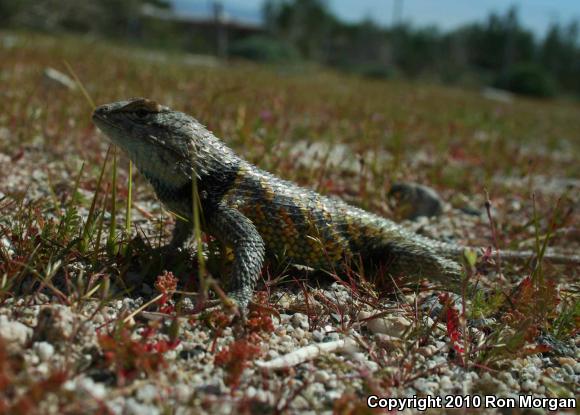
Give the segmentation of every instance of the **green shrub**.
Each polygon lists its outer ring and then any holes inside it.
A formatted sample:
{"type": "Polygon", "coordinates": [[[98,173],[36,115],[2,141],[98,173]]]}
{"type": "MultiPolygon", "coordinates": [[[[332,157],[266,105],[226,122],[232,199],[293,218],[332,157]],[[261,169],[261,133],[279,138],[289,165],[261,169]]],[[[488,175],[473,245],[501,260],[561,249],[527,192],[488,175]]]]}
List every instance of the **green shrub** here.
{"type": "Polygon", "coordinates": [[[361,64],[350,68],[350,71],[364,77],[374,79],[391,79],[396,77],[397,73],[395,68],[391,66],[387,66],[379,63],[373,64],[372,62],[367,64],[361,64]]]}
{"type": "Polygon", "coordinates": [[[556,93],[556,86],[555,82],[545,69],[535,64],[528,63],[516,65],[508,69],[506,73],[498,77],[495,83],[496,87],[520,94],[537,97],[553,97],[556,93]]]}
{"type": "Polygon", "coordinates": [[[289,44],[266,36],[258,35],[254,35],[234,42],[230,49],[230,56],[239,57],[260,62],[273,63],[288,61],[295,61],[301,59],[297,50],[289,44]]]}

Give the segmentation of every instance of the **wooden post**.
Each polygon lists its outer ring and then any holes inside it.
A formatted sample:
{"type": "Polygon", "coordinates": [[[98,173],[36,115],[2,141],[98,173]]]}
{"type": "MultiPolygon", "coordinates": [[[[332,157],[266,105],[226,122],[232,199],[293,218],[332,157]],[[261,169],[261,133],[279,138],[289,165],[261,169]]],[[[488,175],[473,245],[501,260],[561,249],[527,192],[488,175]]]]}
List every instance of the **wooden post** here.
{"type": "Polygon", "coordinates": [[[219,58],[223,59],[227,59],[228,55],[228,38],[227,27],[224,10],[223,4],[219,1],[215,1],[213,5],[214,13],[214,22],[216,34],[216,53],[219,58]]]}

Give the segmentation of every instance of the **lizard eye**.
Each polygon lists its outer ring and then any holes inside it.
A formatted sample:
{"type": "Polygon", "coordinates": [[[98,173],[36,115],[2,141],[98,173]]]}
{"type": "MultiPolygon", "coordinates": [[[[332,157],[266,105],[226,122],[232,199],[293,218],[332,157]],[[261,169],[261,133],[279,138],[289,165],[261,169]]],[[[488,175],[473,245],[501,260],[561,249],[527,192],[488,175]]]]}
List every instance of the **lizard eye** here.
{"type": "Polygon", "coordinates": [[[149,113],[145,110],[143,109],[139,109],[135,111],[136,116],[139,118],[145,118],[148,114],[149,113]]]}

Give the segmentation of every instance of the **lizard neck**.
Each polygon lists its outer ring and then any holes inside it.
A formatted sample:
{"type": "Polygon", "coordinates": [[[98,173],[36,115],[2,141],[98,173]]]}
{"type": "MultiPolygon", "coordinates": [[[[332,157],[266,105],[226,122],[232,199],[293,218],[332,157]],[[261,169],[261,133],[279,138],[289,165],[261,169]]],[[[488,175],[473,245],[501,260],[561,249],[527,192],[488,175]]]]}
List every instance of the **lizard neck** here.
{"type": "MultiPolygon", "coordinates": [[[[221,201],[223,197],[235,184],[240,168],[243,163],[240,159],[236,160],[211,170],[203,169],[194,176],[196,179],[196,186],[204,214],[212,211],[214,207],[221,201]]],[[[192,218],[193,200],[193,193],[194,187],[191,177],[184,182],[179,180],[174,182],[159,178],[155,175],[142,172],[153,187],[157,196],[168,209],[186,218],[192,218]]]]}

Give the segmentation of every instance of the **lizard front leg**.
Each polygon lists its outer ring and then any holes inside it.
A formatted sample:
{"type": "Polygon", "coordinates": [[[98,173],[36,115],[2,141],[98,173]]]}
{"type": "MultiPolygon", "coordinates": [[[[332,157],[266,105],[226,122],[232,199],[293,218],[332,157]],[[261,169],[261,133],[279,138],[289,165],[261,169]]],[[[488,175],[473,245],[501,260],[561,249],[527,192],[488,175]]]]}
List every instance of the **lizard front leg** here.
{"type": "Polygon", "coordinates": [[[234,258],[232,266],[231,287],[228,294],[237,304],[243,313],[252,297],[255,286],[263,265],[265,253],[265,243],[253,223],[239,211],[220,202],[207,217],[207,224],[209,232],[224,244],[233,248],[234,258]]]}
{"type": "Polygon", "coordinates": [[[173,250],[185,247],[191,238],[193,233],[193,228],[191,223],[177,218],[175,224],[172,235],[172,238],[168,246],[169,249],[173,250]]]}

